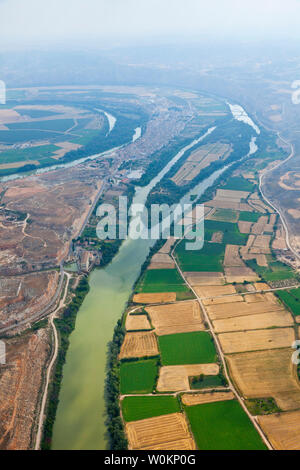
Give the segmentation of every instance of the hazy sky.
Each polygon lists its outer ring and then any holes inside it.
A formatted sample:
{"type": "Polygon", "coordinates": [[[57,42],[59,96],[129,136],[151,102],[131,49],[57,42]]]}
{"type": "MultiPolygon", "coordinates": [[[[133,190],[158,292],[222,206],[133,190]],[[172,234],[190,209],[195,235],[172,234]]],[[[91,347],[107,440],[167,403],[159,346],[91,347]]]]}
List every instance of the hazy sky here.
{"type": "Polygon", "coordinates": [[[131,39],[140,38],[150,41],[157,38],[179,36],[196,39],[202,35],[213,34],[218,38],[232,36],[243,38],[295,36],[300,37],[299,27],[300,13],[300,0],[0,0],[0,36],[2,49],[12,43],[23,45],[29,42],[39,44],[51,41],[63,41],[67,44],[73,41],[86,43],[97,40],[98,45],[106,45],[108,38],[116,43],[131,39]]]}

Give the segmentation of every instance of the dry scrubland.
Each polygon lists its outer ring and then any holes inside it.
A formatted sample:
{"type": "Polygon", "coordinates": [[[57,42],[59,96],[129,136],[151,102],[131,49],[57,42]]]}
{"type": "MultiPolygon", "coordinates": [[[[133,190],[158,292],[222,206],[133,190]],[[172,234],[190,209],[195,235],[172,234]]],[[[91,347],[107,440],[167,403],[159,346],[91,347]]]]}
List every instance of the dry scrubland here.
{"type": "Polygon", "coordinates": [[[50,342],[48,329],[41,329],[34,333],[28,333],[20,337],[13,338],[6,341],[7,352],[6,365],[2,365],[0,369],[0,449],[15,450],[24,450],[32,448],[31,435],[32,426],[36,422],[36,415],[37,411],[36,407],[46,363],[50,353],[50,342]]]}
{"type": "Polygon", "coordinates": [[[126,432],[129,442],[129,449],[144,450],[192,450],[196,449],[194,441],[189,429],[187,421],[185,417],[182,413],[175,413],[173,414],[165,415],[128,423],[126,425],[126,432]]]}

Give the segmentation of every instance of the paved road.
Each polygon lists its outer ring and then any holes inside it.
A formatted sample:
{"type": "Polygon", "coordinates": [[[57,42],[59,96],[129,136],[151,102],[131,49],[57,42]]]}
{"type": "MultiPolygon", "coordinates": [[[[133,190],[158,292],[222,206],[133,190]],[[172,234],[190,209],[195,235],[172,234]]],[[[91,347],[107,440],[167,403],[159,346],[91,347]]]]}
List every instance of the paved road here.
{"type": "Polygon", "coordinates": [[[50,316],[50,324],[53,332],[54,344],[54,349],[52,357],[47,369],[46,377],[46,381],[44,389],[39,417],[38,429],[36,437],[35,450],[39,450],[42,436],[43,426],[45,415],[45,410],[47,399],[49,384],[53,366],[56,360],[58,352],[58,336],[54,321],[56,315],[65,305],[66,295],[67,297],[69,283],[71,276],[69,273],[63,273],[67,276],[67,280],[63,297],[60,302],[57,308],[50,316]]]}

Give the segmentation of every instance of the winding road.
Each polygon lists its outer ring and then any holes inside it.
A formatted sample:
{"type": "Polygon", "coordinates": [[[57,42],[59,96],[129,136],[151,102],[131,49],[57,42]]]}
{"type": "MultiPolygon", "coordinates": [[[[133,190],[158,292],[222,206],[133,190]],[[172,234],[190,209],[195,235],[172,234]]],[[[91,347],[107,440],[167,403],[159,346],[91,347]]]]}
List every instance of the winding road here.
{"type": "Polygon", "coordinates": [[[54,349],[52,357],[47,369],[46,377],[46,381],[42,398],[41,406],[39,416],[38,428],[36,436],[35,450],[39,450],[42,436],[43,426],[45,415],[45,410],[47,399],[49,384],[53,366],[56,360],[58,352],[58,336],[54,321],[56,315],[65,305],[65,301],[67,296],[69,283],[71,276],[69,273],[64,272],[67,278],[64,294],[58,306],[54,312],[50,315],[49,320],[51,326],[53,331],[54,343],[54,349]]]}

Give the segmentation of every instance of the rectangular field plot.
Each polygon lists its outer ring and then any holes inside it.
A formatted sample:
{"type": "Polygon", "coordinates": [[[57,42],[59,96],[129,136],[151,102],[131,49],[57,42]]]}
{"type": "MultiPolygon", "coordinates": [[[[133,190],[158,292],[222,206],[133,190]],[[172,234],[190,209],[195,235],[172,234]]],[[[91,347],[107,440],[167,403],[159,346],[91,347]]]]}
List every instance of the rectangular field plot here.
{"type": "Polygon", "coordinates": [[[139,396],[133,397],[126,397],[121,401],[122,407],[122,413],[124,418],[126,422],[134,421],[167,414],[180,412],[180,408],[179,403],[177,398],[172,396],[147,396],[143,397],[139,396]]]}
{"type": "Polygon", "coordinates": [[[143,304],[160,303],[175,302],[176,300],[176,293],[174,292],[164,292],[160,293],[145,293],[135,294],[133,297],[133,302],[136,303],[143,304]]]}
{"type": "Polygon", "coordinates": [[[219,272],[223,271],[222,263],[224,256],[225,250],[225,246],[221,244],[215,243],[209,243],[205,242],[203,248],[200,250],[185,250],[185,243],[184,241],[177,246],[175,251],[179,264],[183,272],[190,271],[219,272]]]}
{"type": "Polygon", "coordinates": [[[128,314],[126,320],[126,330],[128,331],[141,330],[147,330],[151,329],[151,326],[148,319],[146,315],[140,315],[142,314],[136,315],[132,314],[128,314]]]}
{"type": "Polygon", "coordinates": [[[158,374],[158,369],[157,360],[151,359],[147,360],[143,360],[132,362],[122,362],[120,366],[120,388],[121,394],[149,393],[151,393],[155,385],[156,378],[158,374]]]}
{"type": "Polygon", "coordinates": [[[174,413],[152,418],[135,421],[126,424],[126,432],[129,443],[129,449],[144,450],[193,450],[196,448],[185,417],[182,413],[174,413]]]}
{"type": "Polygon", "coordinates": [[[248,417],[237,401],[233,400],[229,401],[221,401],[193,406],[189,406],[185,408],[197,446],[201,450],[264,450],[266,448],[259,435],[248,417]]]}
{"type": "Polygon", "coordinates": [[[9,124],[8,123],[7,127],[12,130],[45,130],[63,132],[73,127],[75,123],[73,119],[54,119],[52,120],[37,121],[25,122],[21,122],[9,124]]]}
{"type": "Polygon", "coordinates": [[[194,394],[189,393],[183,394],[181,398],[182,399],[182,403],[187,406],[193,406],[201,404],[232,400],[235,398],[233,393],[229,391],[227,392],[219,391],[221,392],[212,392],[192,393],[194,394]]]}
{"type": "Polygon", "coordinates": [[[207,306],[207,311],[211,319],[211,320],[215,320],[245,316],[266,313],[283,311],[282,305],[281,305],[270,300],[266,300],[261,302],[235,302],[223,304],[213,305],[207,306]]]}
{"type": "Polygon", "coordinates": [[[222,349],[225,354],[249,351],[252,351],[268,349],[274,349],[288,347],[292,344],[295,339],[294,328],[276,328],[274,329],[269,329],[246,331],[242,331],[230,333],[223,333],[219,334],[219,339],[222,349]]]}
{"type": "Polygon", "coordinates": [[[205,220],[204,228],[205,234],[205,240],[210,241],[214,233],[219,232],[223,232],[223,240],[222,240],[224,244],[245,245],[247,241],[247,234],[244,234],[239,231],[238,223],[225,222],[213,220],[205,220]]]}
{"type": "Polygon", "coordinates": [[[120,359],[127,358],[134,358],[158,355],[158,350],[157,345],[156,336],[153,332],[149,331],[143,332],[132,332],[126,333],[121,349],[119,356],[120,359]]]}
{"type": "Polygon", "coordinates": [[[159,305],[145,308],[150,316],[152,325],[155,327],[156,334],[161,335],[204,330],[205,328],[200,309],[199,303],[196,301],[184,301],[166,305],[159,305]]]}
{"type": "Polygon", "coordinates": [[[277,291],[276,293],[280,299],[289,309],[293,314],[295,316],[296,316],[300,315],[300,290],[299,288],[297,289],[285,290],[277,291]]]}
{"type": "Polygon", "coordinates": [[[252,330],[267,328],[278,327],[293,326],[293,320],[290,314],[287,311],[283,310],[282,311],[266,313],[256,314],[248,316],[244,316],[220,320],[215,320],[213,323],[214,328],[217,333],[233,331],[252,330]]]}
{"type": "Polygon", "coordinates": [[[211,363],[216,361],[216,352],[213,340],[209,333],[205,332],[193,332],[191,333],[185,333],[162,336],[158,337],[159,347],[161,354],[163,365],[198,364],[203,363],[211,363]]]}
{"type": "Polygon", "coordinates": [[[189,377],[204,375],[206,377],[216,377],[219,373],[219,365],[214,363],[210,363],[208,364],[180,365],[172,366],[164,366],[160,368],[159,378],[157,385],[157,390],[160,392],[166,392],[185,391],[190,389],[189,377]]]}
{"type": "Polygon", "coordinates": [[[143,293],[171,292],[181,292],[188,291],[188,289],[182,278],[176,269],[157,269],[153,270],[147,270],[139,283],[137,287],[137,291],[143,293]]]}
{"type": "Polygon", "coordinates": [[[270,350],[242,353],[230,355],[225,358],[228,362],[231,374],[237,386],[245,398],[257,398],[270,397],[274,398],[278,406],[282,410],[291,410],[300,408],[300,386],[291,359],[293,350],[291,347],[286,349],[270,350]]]}
{"type": "Polygon", "coordinates": [[[258,421],[264,432],[272,444],[275,450],[300,450],[300,411],[295,411],[293,412],[279,413],[267,416],[262,416],[258,417],[258,421]]]}

